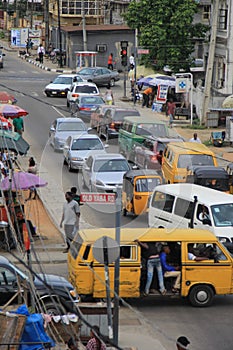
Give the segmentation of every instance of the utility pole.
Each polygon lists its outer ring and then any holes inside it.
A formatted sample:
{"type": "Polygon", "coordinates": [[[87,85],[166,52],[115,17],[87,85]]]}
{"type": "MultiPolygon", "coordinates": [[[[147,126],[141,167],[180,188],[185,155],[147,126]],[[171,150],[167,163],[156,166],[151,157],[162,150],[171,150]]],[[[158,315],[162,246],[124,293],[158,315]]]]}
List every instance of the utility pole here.
{"type": "Polygon", "coordinates": [[[216,43],[217,30],[218,22],[219,0],[214,0],[213,3],[212,7],[213,9],[212,14],[211,33],[209,47],[208,59],[206,71],[205,81],[204,98],[203,109],[201,117],[202,117],[203,115],[203,121],[202,118],[201,118],[200,123],[204,123],[206,126],[207,122],[207,112],[209,108],[210,97],[211,91],[211,86],[213,74],[213,66],[215,53],[216,43]]]}
{"type": "Polygon", "coordinates": [[[58,27],[59,43],[59,53],[60,58],[59,63],[61,69],[63,65],[62,64],[62,41],[61,30],[60,15],[60,0],[57,0],[58,16],[58,27]]]}
{"type": "Polygon", "coordinates": [[[48,51],[49,43],[49,0],[45,0],[44,5],[44,14],[45,30],[45,47],[46,51],[48,51]]]}
{"type": "Polygon", "coordinates": [[[19,4],[18,0],[16,0],[15,3],[16,7],[15,12],[16,10],[16,18],[15,25],[18,29],[19,25],[19,4]]]}
{"type": "Polygon", "coordinates": [[[33,0],[31,0],[31,4],[30,19],[30,27],[32,30],[33,26],[33,10],[34,4],[33,0]]]}
{"type": "MultiPolygon", "coordinates": [[[[86,22],[85,11],[85,7],[84,0],[82,0],[81,3],[81,7],[82,23],[83,39],[83,51],[87,51],[87,43],[86,26],[86,22]]],[[[85,61],[85,65],[87,68],[88,64],[88,61],[86,56],[84,56],[85,61]]]]}

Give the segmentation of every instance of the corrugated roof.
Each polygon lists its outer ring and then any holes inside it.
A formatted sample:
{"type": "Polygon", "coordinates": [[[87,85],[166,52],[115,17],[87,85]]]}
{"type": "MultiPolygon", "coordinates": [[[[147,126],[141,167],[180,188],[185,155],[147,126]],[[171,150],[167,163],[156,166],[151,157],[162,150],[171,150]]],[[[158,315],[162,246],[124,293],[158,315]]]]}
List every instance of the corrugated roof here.
{"type": "MultiPolygon", "coordinates": [[[[86,31],[118,31],[130,30],[130,28],[126,25],[86,25],[86,31]]],[[[69,32],[81,31],[83,30],[82,25],[79,25],[75,26],[67,26],[63,27],[62,25],[61,29],[62,31],[69,32]]]]}

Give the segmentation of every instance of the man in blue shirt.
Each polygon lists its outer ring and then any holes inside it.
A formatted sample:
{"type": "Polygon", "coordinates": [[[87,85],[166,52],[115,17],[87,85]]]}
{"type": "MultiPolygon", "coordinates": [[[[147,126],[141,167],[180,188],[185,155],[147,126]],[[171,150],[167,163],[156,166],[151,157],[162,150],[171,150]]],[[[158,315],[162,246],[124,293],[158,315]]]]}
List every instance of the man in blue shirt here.
{"type": "Polygon", "coordinates": [[[170,249],[168,245],[165,245],[164,244],[162,253],[160,255],[160,259],[164,276],[164,278],[171,277],[175,277],[176,279],[173,287],[172,290],[175,293],[180,291],[180,286],[181,274],[180,267],[177,266],[177,267],[171,265],[167,263],[167,255],[171,254],[170,253],[170,249]]]}

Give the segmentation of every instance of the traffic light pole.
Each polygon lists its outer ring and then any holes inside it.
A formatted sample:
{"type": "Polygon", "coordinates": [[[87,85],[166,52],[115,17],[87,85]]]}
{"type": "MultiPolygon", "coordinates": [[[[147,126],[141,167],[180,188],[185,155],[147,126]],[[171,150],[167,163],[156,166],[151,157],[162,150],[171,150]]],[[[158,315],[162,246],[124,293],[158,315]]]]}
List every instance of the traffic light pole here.
{"type": "Polygon", "coordinates": [[[124,92],[123,99],[127,99],[126,92],[126,87],[127,73],[127,69],[128,68],[124,67],[124,81],[123,88],[124,92]]]}

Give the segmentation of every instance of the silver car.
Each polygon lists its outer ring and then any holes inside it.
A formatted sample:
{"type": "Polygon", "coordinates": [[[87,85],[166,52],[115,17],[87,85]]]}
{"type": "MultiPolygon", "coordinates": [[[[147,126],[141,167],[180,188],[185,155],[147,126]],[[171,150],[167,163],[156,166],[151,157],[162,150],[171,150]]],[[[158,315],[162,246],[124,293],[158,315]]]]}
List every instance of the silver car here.
{"type": "Polygon", "coordinates": [[[115,191],[117,186],[122,186],[123,182],[123,176],[130,168],[129,164],[125,158],[120,154],[111,154],[105,153],[107,154],[98,154],[90,155],[86,161],[83,166],[83,183],[84,187],[88,188],[92,192],[105,192],[110,193],[115,191]]]}
{"type": "Polygon", "coordinates": [[[55,152],[56,151],[62,150],[68,137],[72,135],[78,135],[87,134],[89,129],[87,128],[85,124],[81,119],[77,118],[57,118],[52,124],[50,128],[49,135],[50,139],[49,141],[52,146],[53,146],[55,152]]]}
{"type": "Polygon", "coordinates": [[[88,134],[78,135],[69,136],[65,144],[63,151],[64,159],[64,164],[68,165],[68,170],[71,171],[75,169],[77,170],[82,169],[84,162],[90,154],[94,155],[95,154],[106,153],[105,148],[109,146],[107,145],[104,146],[100,139],[97,135],[88,134]]]}

